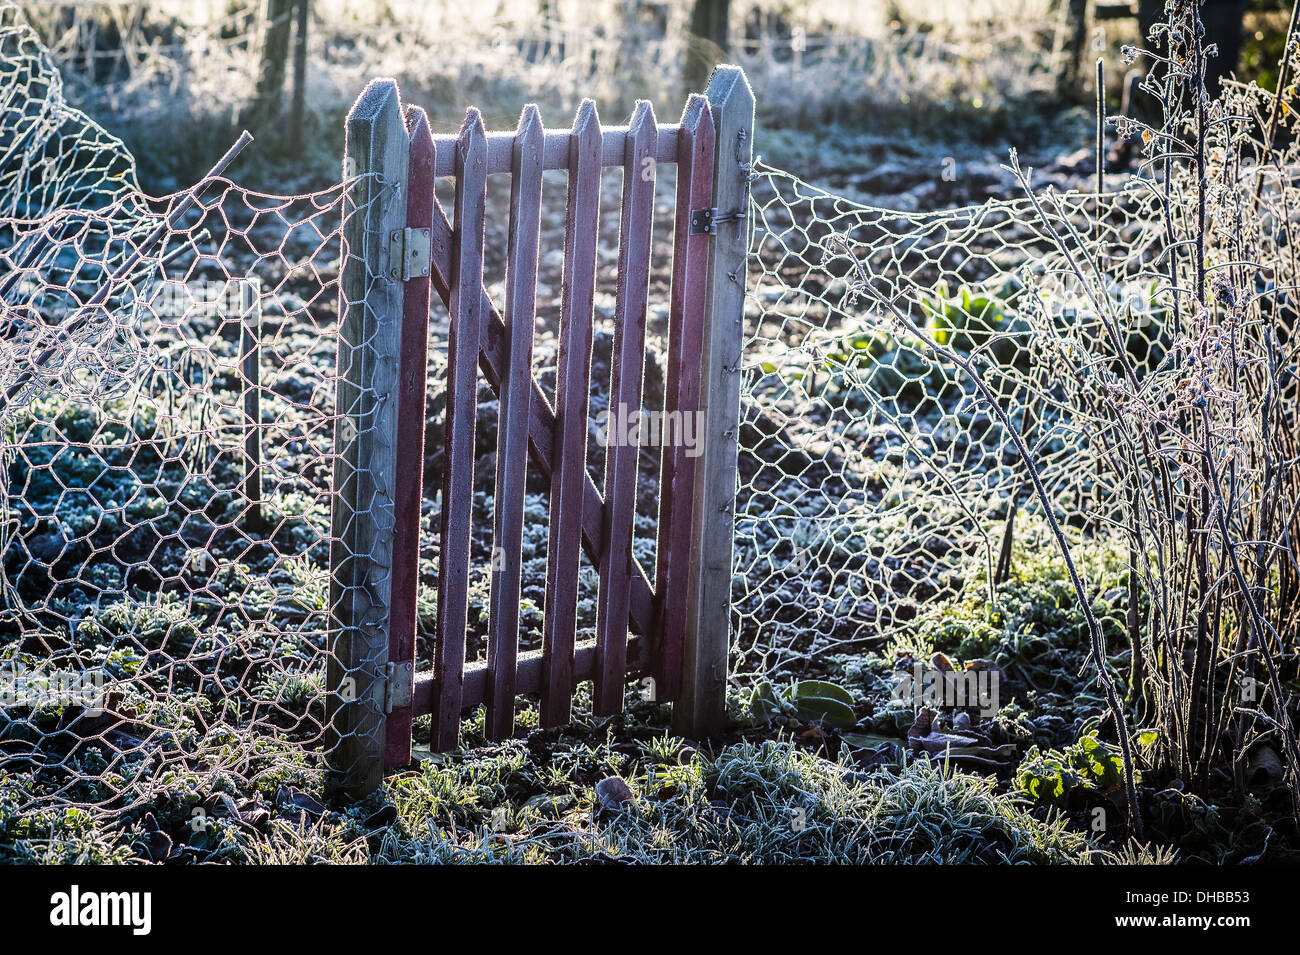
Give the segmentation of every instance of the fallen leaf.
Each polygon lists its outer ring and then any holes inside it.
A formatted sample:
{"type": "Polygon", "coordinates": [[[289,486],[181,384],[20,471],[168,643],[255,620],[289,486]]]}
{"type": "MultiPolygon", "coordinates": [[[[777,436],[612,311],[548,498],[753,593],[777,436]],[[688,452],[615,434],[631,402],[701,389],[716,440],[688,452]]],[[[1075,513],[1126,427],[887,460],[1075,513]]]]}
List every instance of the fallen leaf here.
{"type": "Polygon", "coordinates": [[[138,824],[144,833],[146,853],[151,861],[160,862],[166,861],[172,854],[174,847],[174,842],[169,834],[161,830],[153,814],[147,812],[138,824]]]}
{"type": "Polygon", "coordinates": [[[276,806],[283,811],[303,813],[318,817],[326,811],[325,807],[317,800],[309,794],[290,786],[285,786],[278,790],[275,799],[276,806]]]}
{"type": "Polygon", "coordinates": [[[617,776],[609,776],[596,784],[595,793],[602,808],[609,810],[615,810],[633,799],[634,794],[624,779],[617,776]]]}
{"type": "Polygon", "coordinates": [[[397,821],[398,815],[396,807],[390,804],[381,808],[366,818],[362,824],[363,828],[370,830],[386,828],[397,821]]]}

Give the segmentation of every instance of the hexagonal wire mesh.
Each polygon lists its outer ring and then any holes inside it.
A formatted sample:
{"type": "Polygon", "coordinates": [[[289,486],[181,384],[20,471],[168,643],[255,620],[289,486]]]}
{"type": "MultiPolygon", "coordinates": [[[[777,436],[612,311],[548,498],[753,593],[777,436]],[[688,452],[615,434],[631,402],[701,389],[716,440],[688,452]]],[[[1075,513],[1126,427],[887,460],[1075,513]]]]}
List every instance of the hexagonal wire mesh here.
{"type": "MultiPolygon", "coordinates": [[[[218,179],[163,239],[143,245],[168,210],[140,194],[126,149],[62,100],[57,73],[31,33],[10,15],[1,21],[3,141],[17,143],[0,165],[6,329],[0,349],[0,385],[5,386],[4,597],[1,622],[0,768],[23,773],[18,809],[75,803],[119,811],[164,786],[190,787],[201,772],[277,787],[316,776],[327,735],[324,683],[330,642],[329,563],[340,229],[356,180],[307,197],[264,197],[218,179]]],[[[1089,404],[1099,393],[1066,372],[1099,321],[1060,277],[1061,255],[1033,225],[1027,200],[921,215],[856,205],[759,162],[750,185],[755,232],[747,312],[736,536],[734,681],[806,670],[812,662],[905,632],[933,599],[972,586],[995,587],[1010,513],[1038,510],[1009,435],[962,374],[853,288],[857,269],[937,341],[972,357],[1032,448],[1063,524],[1080,534],[1112,519],[1111,491],[1089,465],[1089,404]]],[[[1150,375],[1170,375],[1151,264],[1158,252],[1150,200],[1130,194],[1062,197],[1052,210],[1061,223],[1099,223],[1087,243],[1105,252],[1107,273],[1132,277],[1110,291],[1128,329],[1127,352],[1150,375]]]]}
{"type": "MultiPolygon", "coordinates": [[[[1066,272],[1063,256],[1038,226],[1030,200],[996,201],[958,210],[916,214],[868,207],[811,186],[790,174],[758,162],[751,190],[756,225],[747,312],[736,539],[734,675],[801,674],[830,655],[880,647],[917,626],[917,616],[967,587],[989,588],[999,579],[1009,514],[1022,512],[1020,534],[1041,510],[1008,432],[961,369],[944,359],[857,284],[865,279],[933,340],[971,358],[1032,450],[1063,524],[1081,533],[1114,516],[1110,495],[1090,466],[1086,390],[1065,370],[1078,364],[1077,344],[1099,334],[1099,320],[1066,272]]],[[[1050,214],[1084,229],[1089,246],[1106,252],[1108,273],[1133,277],[1110,290],[1128,332],[1128,353],[1149,373],[1157,373],[1168,333],[1155,320],[1157,284],[1149,266],[1160,250],[1143,224],[1155,216],[1149,197],[1126,192],[1102,196],[1062,195],[1050,214]]]]}
{"type": "Polygon", "coordinates": [[[360,216],[357,179],[311,195],[279,197],[254,193],[223,179],[207,179],[189,193],[154,201],[138,190],[132,158],[120,142],[63,101],[58,73],[30,29],[7,7],[0,18],[0,141],[13,144],[0,163],[0,271],[5,319],[0,351],[0,386],[4,394],[3,582],[0,617],[0,768],[15,774],[5,798],[19,812],[68,804],[120,812],[165,786],[187,789],[196,774],[302,784],[321,771],[317,756],[327,733],[323,684],[331,637],[328,595],[339,265],[355,253],[340,243],[344,216],[360,216]]]}

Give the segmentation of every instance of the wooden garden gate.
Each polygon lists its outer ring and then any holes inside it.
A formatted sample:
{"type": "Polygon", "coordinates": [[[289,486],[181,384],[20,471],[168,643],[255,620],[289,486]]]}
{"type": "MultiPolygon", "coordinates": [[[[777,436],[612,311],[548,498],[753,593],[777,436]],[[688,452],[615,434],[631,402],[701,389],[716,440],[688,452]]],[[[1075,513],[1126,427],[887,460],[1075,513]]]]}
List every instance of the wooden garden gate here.
{"type": "Polygon", "coordinates": [[[593,102],[585,100],[570,131],[545,131],[536,106],[527,106],[514,133],[487,132],[478,111],[471,108],[458,135],[433,137],[423,109],[402,106],[393,80],[372,80],[348,115],[345,173],[355,177],[343,228],[331,565],[328,744],[333,788],[354,795],[374,790],[386,768],[410,763],[412,719],[430,714],[434,750],[454,748],[462,711],[483,703],[490,739],[511,736],[516,695],[539,692],[543,726],[566,723],[576,682],[591,679],[596,713],[618,713],[628,678],[651,676],[659,700],[674,701],[674,725],[699,737],[720,728],[725,709],[742,320],[748,238],[748,180],[753,130],[753,96],[740,69],[717,68],[705,96],[690,96],[679,124],[659,126],[648,103],[640,102],[626,127],[601,128],[593,102]],[[623,167],[616,315],[609,405],[641,409],[656,170],[664,164],[677,164],[665,412],[701,413],[703,432],[699,457],[664,446],[654,583],[632,554],[638,447],[609,443],[602,489],[591,480],[586,464],[600,179],[603,167],[623,167]],[[415,648],[428,325],[433,290],[450,315],[434,667],[417,674],[415,648]],[[502,565],[491,577],[487,662],[465,666],[477,382],[480,371],[499,398],[493,543],[502,565]],[[567,170],[568,180],[556,404],[553,408],[531,373],[543,171],[567,170]],[[542,652],[519,655],[518,628],[526,466],[528,458],[550,483],[550,519],[542,652]],[[500,311],[483,284],[486,181],[493,173],[512,176],[506,290],[500,311]],[[595,644],[575,646],[580,549],[599,570],[595,644]],[[455,206],[449,218],[433,193],[438,177],[455,178],[455,206]]]}

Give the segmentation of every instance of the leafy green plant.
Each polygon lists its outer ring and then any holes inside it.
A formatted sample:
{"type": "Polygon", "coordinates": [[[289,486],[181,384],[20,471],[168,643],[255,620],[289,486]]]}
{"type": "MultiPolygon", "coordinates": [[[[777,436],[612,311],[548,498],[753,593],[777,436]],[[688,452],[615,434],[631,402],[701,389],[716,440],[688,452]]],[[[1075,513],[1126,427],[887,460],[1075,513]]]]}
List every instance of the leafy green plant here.
{"type": "Polygon", "coordinates": [[[1031,330],[1029,323],[1018,315],[1013,304],[1025,286],[1013,276],[1002,276],[996,286],[961,286],[956,296],[949,297],[946,283],[940,281],[931,298],[922,297],[920,301],[927,318],[926,329],[936,343],[966,354],[984,350],[1001,366],[1027,370],[1031,362],[1026,340],[1031,330]]]}
{"type": "Polygon", "coordinates": [[[799,385],[809,395],[834,404],[842,404],[852,410],[859,410],[881,399],[893,399],[913,406],[927,397],[944,393],[949,383],[925,353],[922,345],[914,336],[893,334],[869,318],[860,318],[832,331],[815,332],[799,350],[817,357],[809,364],[783,368],[771,361],[763,363],[762,369],[769,374],[780,373],[788,380],[799,385]]]}
{"type": "Polygon", "coordinates": [[[836,684],[825,681],[811,680],[794,683],[779,692],[768,682],[759,683],[752,693],[750,705],[751,716],[765,722],[784,716],[811,723],[815,722],[837,727],[853,726],[857,721],[853,708],[854,698],[848,690],[836,684]]]}
{"type": "Polygon", "coordinates": [[[1015,789],[1041,805],[1065,806],[1074,792],[1104,790],[1119,785],[1123,779],[1123,761],[1118,749],[1090,734],[1063,750],[1050,749],[1042,752],[1035,745],[1027,752],[1016,772],[1015,789]]]}

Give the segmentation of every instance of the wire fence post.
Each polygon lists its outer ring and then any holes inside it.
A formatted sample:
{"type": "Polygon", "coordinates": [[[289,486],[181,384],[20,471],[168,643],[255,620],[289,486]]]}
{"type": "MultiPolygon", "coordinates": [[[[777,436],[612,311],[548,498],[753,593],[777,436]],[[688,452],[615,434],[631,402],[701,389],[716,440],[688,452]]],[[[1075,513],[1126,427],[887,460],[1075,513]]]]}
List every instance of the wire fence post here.
{"type": "Polygon", "coordinates": [[[673,723],[678,731],[697,738],[714,734],[724,728],[731,629],[731,592],[744,306],[750,236],[749,189],[754,131],[754,96],[742,70],[734,66],[718,66],[706,90],[714,122],[716,140],[713,191],[715,233],[710,251],[704,321],[701,394],[703,443],[694,488],[695,511],[689,576],[690,586],[681,700],[674,707],[673,723]]]}
{"type": "Polygon", "coordinates": [[[330,721],[326,738],[330,794],[357,798],[377,789],[383,778],[392,584],[397,405],[403,299],[402,262],[394,260],[394,236],[405,228],[409,145],[396,83],[380,78],[367,85],[347,116],[344,178],[354,178],[344,205],[340,294],[330,572],[331,643],[326,674],[330,721]]]}
{"type": "Polygon", "coordinates": [[[245,468],[243,491],[247,507],[245,522],[252,530],[264,528],[262,464],[261,378],[260,374],[261,356],[262,314],[260,281],[254,277],[249,277],[238,282],[238,307],[240,319],[240,351],[241,371],[244,387],[243,393],[245,468]]]}

